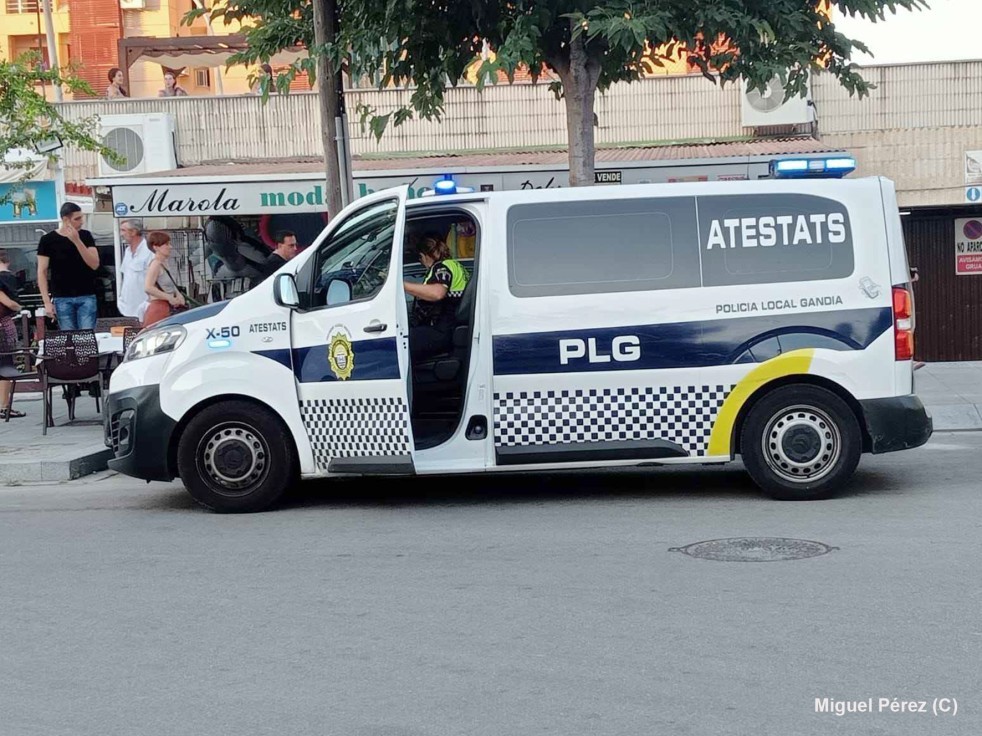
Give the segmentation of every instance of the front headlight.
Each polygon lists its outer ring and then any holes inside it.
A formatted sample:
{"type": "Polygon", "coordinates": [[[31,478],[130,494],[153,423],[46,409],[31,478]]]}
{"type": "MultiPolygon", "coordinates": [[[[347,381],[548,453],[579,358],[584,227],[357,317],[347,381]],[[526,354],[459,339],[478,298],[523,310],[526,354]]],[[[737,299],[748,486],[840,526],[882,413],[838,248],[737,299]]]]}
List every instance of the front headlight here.
{"type": "Polygon", "coordinates": [[[180,346],[186,336],[186,331],[184,327],[179,325],[174,325],[149,332],[136,338],[129,348],[124,360],[134,360],[173,351],[180,346]]]}

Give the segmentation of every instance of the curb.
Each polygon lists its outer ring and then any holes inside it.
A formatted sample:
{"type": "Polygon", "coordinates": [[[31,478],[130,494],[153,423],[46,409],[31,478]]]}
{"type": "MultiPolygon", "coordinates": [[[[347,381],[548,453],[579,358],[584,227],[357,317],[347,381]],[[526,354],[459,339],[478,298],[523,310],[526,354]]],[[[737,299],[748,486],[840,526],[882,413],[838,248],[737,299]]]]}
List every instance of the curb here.
{"type": "Polygon", "coordinates": [[[975,404],[953,404],[951,405],[930,405],[926,407],[934,423],[934,431],[982,431],[982,406],[975,404]]]}
{"type": "Polygon", "coordinates": [[[107,469],[107,464],[112,455],[112,450],[100,444],[89,450],[82,450],[78,456],[66,460],[18,462],[0,462],[0,483],[17,483],[43,481],[47,482],[70,481],[107,469]]]}

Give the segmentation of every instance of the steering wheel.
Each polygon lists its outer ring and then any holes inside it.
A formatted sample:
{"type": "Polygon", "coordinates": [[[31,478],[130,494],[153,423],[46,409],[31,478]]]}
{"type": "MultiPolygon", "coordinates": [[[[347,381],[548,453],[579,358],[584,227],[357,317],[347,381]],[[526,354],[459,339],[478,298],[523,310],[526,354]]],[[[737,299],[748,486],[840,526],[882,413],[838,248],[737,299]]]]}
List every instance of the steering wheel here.
{"type": "Polygon", "coordinates": [[[373,263],[365,267],[361,274],[352,286],[352,294],[369,294],[373,293],[384,284],[387,276],[388,264],[386,263],[380,266],[373,263]]]}

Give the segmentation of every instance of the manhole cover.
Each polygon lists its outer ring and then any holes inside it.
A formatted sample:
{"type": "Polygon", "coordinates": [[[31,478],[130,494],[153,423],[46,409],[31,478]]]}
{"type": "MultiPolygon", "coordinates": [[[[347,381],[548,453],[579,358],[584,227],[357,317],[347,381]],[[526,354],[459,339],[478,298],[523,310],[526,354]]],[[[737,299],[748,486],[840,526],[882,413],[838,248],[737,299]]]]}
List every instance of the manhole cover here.
{"type": "Polygon", "coordinates": [[[670,551],[679,552],[693,557],[717,561],[756,562],[764,562],[803,559],[823,555],[837,548],[816,541],[786,538],[751,537],[722,539],[699,542],[681,548],[670,548],[670,551]]]}

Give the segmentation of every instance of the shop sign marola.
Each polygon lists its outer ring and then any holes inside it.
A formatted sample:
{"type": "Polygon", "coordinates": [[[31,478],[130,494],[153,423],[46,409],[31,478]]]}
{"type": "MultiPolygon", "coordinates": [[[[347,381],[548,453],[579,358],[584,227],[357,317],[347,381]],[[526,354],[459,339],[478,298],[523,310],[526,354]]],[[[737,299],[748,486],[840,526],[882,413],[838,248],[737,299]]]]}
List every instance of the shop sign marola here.
{"type": "Polygon", "coordinates": [[[174,184],[160,185],[118,185],[113,188],[113,206],[116,217],[193,216],[249,214],[253,215],[279,213],[322,212],[327,209],[324,185],[313,182],[251,182],[203,184],[185,184],[175,180],[174,184]]]}

